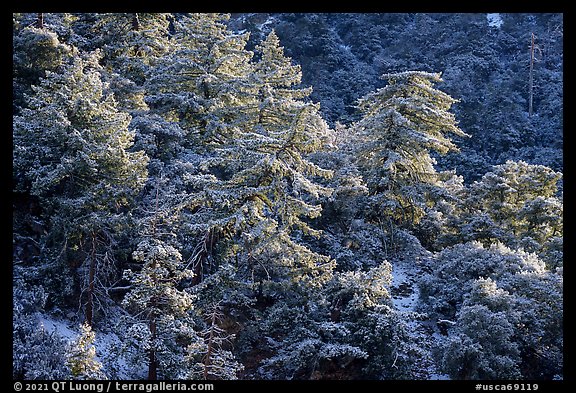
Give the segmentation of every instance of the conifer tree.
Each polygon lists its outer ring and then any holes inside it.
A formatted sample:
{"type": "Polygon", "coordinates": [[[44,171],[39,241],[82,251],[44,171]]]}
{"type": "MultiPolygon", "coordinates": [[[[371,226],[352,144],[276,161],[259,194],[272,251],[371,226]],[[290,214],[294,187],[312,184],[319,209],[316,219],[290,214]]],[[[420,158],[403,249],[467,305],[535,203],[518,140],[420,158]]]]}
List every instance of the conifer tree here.
{"type": "Polygon", "coordinates": [[[172,45],[170,40],[169,27],[172,15],[162,13],[105,13],[103,14],[96,14],[89,28],[90,44],[94,45],[102,51],[102,64],[108,72],[106,76],[121,108],[130,112],[132,116],[140,115],[148,109],[144,100],[146,91],[143,86],[150,71],[158,59],[171,51],[172,45]]]}
{"type": "MultiPolygon", "coordinates": [[[[195,273],[191,284],[204,289],[197,292],[203,308],[229,298],[261,301],[268,296],[297,300],[291,293],[296,290],[302,296],[315,296],[308,291],[310,286],[317,288],[329,279],[334,263],[330,259],[311,250],[302,241],[303,237],[320,234],[310,225],[309,220],[319,216],[322,207],[313,203],[319,196],[329,194],[330,190],[319,185],[315,179],[332,175],[310,161],[307,155],[329,146],[333,134],[319,113],[319,106],[305,101],[311,89],[300,89],[301,70],[285,57],[274,34],[257,47],[258,59],[251,64],[252,54],[244,49],[247,36],[237,36],[225,30],[216,17],[207,16],[203,19],[193,15],[184,25],[175,24],[188,30],[189,49],[184,47],[161,60],[158,74],[151,78],[150,85],[158,86],[148,100],[152,111],[184,130],[175,159],[167,162],[165,175],[170,178],[181,198],[173,202],[171,210],[178,213],[178,238],[195,273]],[[225,271],[233,272],[234,278],[223,282],[218,277],[225,271]],[[170,75],[171,85],[164,82],[170,75]]],[[[222,305],[225,314],[238,305],[225,301],[222,305]]]]}
{"type": "Polygon", "coordinates": [[[153,66],[155,61],[171,50],[169,30],[171,15],[163,13],[106,13],[97,15],[97,19],[92,28],[98,34],[100,41],[97,46],[103,49],[103,63],[109,68],[135,82],[138,86],[142,86],[149,71],[149,67],[153,66]]]}
{"type": "Polygon", "coordinates": [[[408,71],[400,73],[382,75],[388,81],[388,85],[362,98],[359,102],[359,107],[363,117],[355,125],[359,138],[358,161],[365,172],[365,178],[379,213],[391,217],[398,223],[416,223],[422,218],[429,191],[427,187],[439,185],[438,175],[434,167],[435,160],[430,156],[432,151],[442,154],[458,150],[448,135],[466,136],[458,127],[454,115],[448,112],[455,100],[448,95],[434,88],[434,84],[442,81],[439,74],[416,71],[408,71]]]}
{"type": "Polygon", "coordinates": [[[80,326],[81,330],[80,334],[75,341],[70,344],[67,356],[67,364],[74,379],[78,379],[97,380],[106,379],[105,375],[102,370],[102,365],[96,358],[96,350],[94,345],[95,341],[95,334],[90,325],[85,323],[80,326]]]}
{"type": "MultiPolygon", "coordinates": [[[[241,267],[246,277],[289,277],[296,282],[303,279],[313,281],[330,271],[332,265],[329,259],[312,251],[295,240],[295,236],[319,235],[306,221],[319,216],[322,207],[313,204],[312,200],[331,191],[311,179],[315,177],[329,177],[332,173],[319,167],[306,158],[308,154],[326,147],[330,142],[332,132],[319,114],[319,106],[302,101],[310,91],[306,89],[291,89],[300,81],[301,75],[298,67],[291,66],[279,47],[277,38],[273,33],[258,48],[262,56],[255,66],[252,85],[256,93],[246,98],[251,109],[233,138],[224,139],[200,165],[200,173],[188,175],[188,182],[197,193],[190,208],[197,210],[189,218],[203,234],[202,239],[230,236],[237,245],[232,249],[236,265],[241,267]]],[[[201,263],[206,253],[199,253],[197,263],[201,263]]]]}
{"type": "Polygon", "coordinates": [[[198,340],[189,345],[187,349],[188,353],[187,360],[190,365],[189,374],[189,379],[202,379],[206,380],[215,379],[231,380],[238,379],[238,373],[244,368],[241,364],[237,362],[231,351],[234,335],[227,333],[221,326],[224,315],[220,309],[220,304],[216,303],[206,308],[204,321],[206,326],[199,334],[203,340],[198,340]]]}
{"type": "Polygon", "coordinates": [[[222,138],[230,137],[237,131],[239,118],[244,118],[244,98],[248,76],[251,70],[249,63],[252,54],[245,49],[249,34],[237,35],[228,31],[224,22],[229,16],[216,14],[191,14],[174,21],[174,49],[158,60],[157,65],[150,74],[146,84],[149,93],[146,100],[152,111],[170,122],[178,122],[188,135],[183,144],[198,143],[202,145],[222,143],[222,138]]]}
{"type": "Polygon", "coordinates": [[[158,239],[150,238],[141,241],[133,255],[134,260],[142,264],[141,270],[133,273],[130,269],[125,271],[124,277],[131,282],[132,288],[123,301],[123,306],[131,313],[132,317],[128,319],[128,331],[131,336],[144,338],[137,341],[141,351],[147,351],[148,379],[154,380],[161,376],[165,378],[183,378],[182,362],[184,362],[184,345],[179,342],[190,342],[196,335],[192,329],[190,312],[193,308],[193,298],[189,292],[178,289],[183,280],[190,279],[191,271],[183,268],[181,254],[173,247],[158,239]]]}
{"type": "Polygon", "coordinates": [[[42,203],[44,216],[49,223],[49,228],[43,240],[45,253],[43,260],[63,262],[66,269],[80,269],[83,282],[78,283],[83,289],[87,324],[92,324],[97,281],[107,282],[105,277],[96,275],[114,271],[114,250],[111,248],[119,231],[126,225],[129,217],[126,210],[146,180],[147,157],[141,152],[130,152],[134,134],[128,128],[131,116],[117,110],[115,100],[100,77],[97,53],[82,58],[78,55],[68,64],[62,66],[58,72],[49,72],[34,90],[35,94],[28,98],[27,108],[14,118],[14,177],[17,190],[38,197],[42,203]]]}
{"type": "Polygon", "coordinates": [[[30,26],[19,28],[15,23],[15,28],[13,42],[13,93],[14,97],[13,104],[15,114],[19,114],[20,107],[26,105],[25,95],[33,94],[32,90],[32,86],[38,84],[41,78],[45,77],[47,71],[55,71],[65,62],[68,57],[72,55],[72,48],[61,41],[56,33],[46,28],[41,29],[36,27],[30,26]]]}
{"type": "Polygon", "coordinates": [[[503,164],[494,166],[492,170],[473,183],[462,192],[454,210],[450,212],[442,242],[450,246],[450,242],[478,240],[487,245],[500,242],[514,248],[522,248],[530,252],[536,252],[544,258],[550,267],[562,266],[563,203],[558,194],[558,183],[563,174],[541,165],[531,165],[522,161],[508,161],[503,164]]]}

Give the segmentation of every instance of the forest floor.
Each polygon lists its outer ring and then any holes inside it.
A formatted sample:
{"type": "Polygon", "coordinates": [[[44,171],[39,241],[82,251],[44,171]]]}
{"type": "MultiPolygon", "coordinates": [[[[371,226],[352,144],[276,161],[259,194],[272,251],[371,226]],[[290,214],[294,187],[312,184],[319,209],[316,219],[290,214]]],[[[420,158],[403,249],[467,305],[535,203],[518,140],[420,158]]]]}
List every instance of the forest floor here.
{"type": "Polygon", "coordinates": [[[433,257],[432,253],[422,248],[418,253],[405,256],[392,262],[393,269],[392,273],[391,294],[395,308],[406,315],[406,319],[410,320],[407,325],[408,333],[419,347],[422,363],[415,366],[415,372],[418,379],[437,380],[445,380],[450,379],[448,375],[441,373],[436,367],[432,355],[432,349],[437,345],[440,334],[436,323],[427,319],[425,315],[416,312],[420,294],[418,283],[419,279],[426,273],[426,268],[433,257]]]}
{"type": "MultiPolygon", "coordinates": [[[[132,379],[136,375],[144,379],[146,375],[146,369],[137,370],[137,372],[129,366],[126,358],[128,354],[124,353],[121,341],[117,335],[108,329],[105,331],[95,329],[95,339],[94,346],[96,350],[96,360],[102,363],[104,372],[113,379],[117,379],[121,380],[132,379]]],[[[73,343],[79,336],[80,327],[76,325],[68,319],[52,316],[47,314],[39,313],[38,318],[40,324],[45,331],[51,334],[56,334],[62,337],[69,344],[73,343]]]]}

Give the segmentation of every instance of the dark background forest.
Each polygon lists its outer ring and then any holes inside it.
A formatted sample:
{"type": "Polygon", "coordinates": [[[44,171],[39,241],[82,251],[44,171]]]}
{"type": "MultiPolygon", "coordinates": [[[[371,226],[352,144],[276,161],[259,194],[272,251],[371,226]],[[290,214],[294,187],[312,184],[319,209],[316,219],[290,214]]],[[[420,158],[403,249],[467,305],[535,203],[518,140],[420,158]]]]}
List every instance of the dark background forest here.
{"type": "Polygon", "coordinates": [[[462,129],[474,137],[457,140],[462,153],[449,155],[439,160],[440,168],[455,168],[468,181],[476,180],[492,166],[510,159],[545,165],[562,172],[563,28],[563,14],[500,14],[501,26],[487,20],[487,14],[477,13],[354,14],[338,13],[314,14],[258,14],[232,14],[231,26],[251,32],[251,41],[256,42],[273,28],[279,36],[287,54],[303,67],[303,84],[315,87],[311,99],[322,103],[322,113],[330,123],[355,120],[358,114],[355,108],[356,99],[385,84],[379,77],[384,73],[417,70],[442,73],[442,89],[460,101],[453,108],[462,129]],[[531,32],[537,36],[537,62],[534,69],[534,108],[535,118],[528,117],[528,97],[531,32]]]}

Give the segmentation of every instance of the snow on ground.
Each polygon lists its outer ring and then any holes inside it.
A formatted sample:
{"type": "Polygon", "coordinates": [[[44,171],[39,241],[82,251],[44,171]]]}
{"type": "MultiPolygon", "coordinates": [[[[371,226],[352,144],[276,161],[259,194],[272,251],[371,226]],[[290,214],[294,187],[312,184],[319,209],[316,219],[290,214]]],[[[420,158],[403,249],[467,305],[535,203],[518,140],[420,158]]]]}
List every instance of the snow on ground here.
{"type": "MultiPolygon", "coordinates": [[[[140,377],[144,378],[146,374],[144,367],[140,370],[136,371],[128,365],[122,349],[121,342],[118,336],[111,332],[102,332],[95,328],[95,340],[96,356],[97,360],[103,364],[103,370],[107,376],[116,379],[133,379],[136,377],[140,377]]],[[[79,334],[79,326],[75,326],[72,322],[54,317],[46,314],[38,313],[38,319],[41,326],[49,333],[55,333],[63,338],[69,343],[75,340],[79,334]]]]}
{"type": "Polygon", "coordinates": [[[401,262],[396,264],[393,268],[392,289],[393,303],[396,309],[405,312],[414,311],[415,305],[419,295],[419,291],[416,285],[414,285],[415,280],[414,273],[415,268],[401,262]]]}
{"type": "Polygon", "coordinates": [[[107,333],[97,332],[95,345],[97,354],[100,361],[103,363],[106,374],[113,377],[115,379],[132,379],[132,373],[124,357],[120,356],[121,350],[121,342],[117,335],[113,333],[107,333]]]}
{"type": "MultiPolygon", "coordinates": [[[[432,258],[432,253],[423,250],[419,254],[405,256],[404,260],[397,260],[393,261],[391,292],[394,307],[401,312],[408,314],[416,312],[416,307],[420,293],[417,283],[419,279],[424,273],[423,269],[427,258],[432,258]]],[[[96,336],[95,345],[98,360],[103,364],[105,374],[116,379],[133,379],[137,377],[145,377],[146,371],[143,364],[141,370],[136,371],[129,367],[118,336],[110,331],[104,332],[95,329],[96,336]]],[[[429,350],[438,340],[442,338],[438,331],[435,321],[421,321],[412,319],[407,325],[416,341],[421,343],[426,355],[422,360],[422,367],[426,377],[431,380],[446,380],[450,378],[435,369],[429,350]]],[[[79,328],[68,321],[56,318],[49,315],[39,313],[38,317],[40,325],[49,332],[55,332],[70,342],[78,336],[79,328]]]]}
{"type": "MultiPolygon", "coordinates": [[[[416,312],[416,307],[420,294],[417,283],[420,277],[425,274],[423,268],[426,264],[426,259],[432,258],[433,254],[423,248],[421,253],[414,255],[410,255],[402,260],[397,260],[392,263],[393,268],[392,273],[391,294],[394,307],[401,312],[408,314],[416,312]]],[[[409,334],[414,338],[415,342],[422,343],[422,349],[424,353],[421,366],[425,374],[425,378],[432,380],[450,380],[449,376],[441,373],[436,369],[430,350],[440,338],[437,326],[431,321],[421,321],[412,319],[407,325],[410,330],[409,334]]]]}
{"type": "Polygon", "coordinates": [[[273,24],[276,22],[276,18],[272,16],[268,16],[266,20],[258,26],[257,25],[258,30],[263,31],[268,25],[273,24]]]}
{"type": "Polygon", "coordinates": [[[501,15],[498,13],[488,13],[487,16],[487,22],[490,27],[492,27],[501,28],[503,21],[501,15]]]}
{"type": "Polygon", "coordinates": [[[48,315],[39,313],[38,315],[39,323],[47,332],[52,333],[56,332],[60,336],[67,340],[69,342],[73,341],[77,337],[79,333],[76,329],[70,326],[69,323],[63,321],[59,319],[56,319],[48,315]]]}

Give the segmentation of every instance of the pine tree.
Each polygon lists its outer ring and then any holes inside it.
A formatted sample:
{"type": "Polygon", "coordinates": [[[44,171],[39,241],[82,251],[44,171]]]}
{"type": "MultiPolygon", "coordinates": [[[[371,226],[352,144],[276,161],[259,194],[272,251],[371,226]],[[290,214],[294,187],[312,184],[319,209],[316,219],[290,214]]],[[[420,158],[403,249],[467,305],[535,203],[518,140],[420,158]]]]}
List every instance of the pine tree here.
{"type": "Polygon", "coordinates": [[[183,368],[186,346],[196,339],[192,320],[193,298],[190,293],[179,288],[183,281],[188,280],[192,277],[192,272],[183,265],[182,257],[178,250],[162,241],[154,238],[141,240],[133,254],[134,260],[142,264],[140,271],[133,272],[129,269],[124,271],[124,276],[131,284],[131,289],[123,300],[122,305],[132,316],[126,320],[128,334],[147,355],[148,379],[154,380],[160,377],[167,378],[184,378],[186,372],[183,368]]]}
{"type": "Polygon", "coordinates": [[[172,45],[170,40],[169,25],[172,18],[171,14],[155,13],[106,13],[95,15],[88,28],[89,44],[102,50],[102,58],[101,63],[108,72],[106,76],[121,108],[128,111],[134,116],[148,109],[144,101],[145,93],[143,86],[150,71],[158,59],[171,51],[172,45]]]}
{"type": "MultiPolygon", "coordinates": [[[[243,236],[239,239],[247,250],[248,269],[259,269],[262,275],[267,267],[256,261],[258,252],[251,243],[260,243],[268,237],[279,236],[273,258],[292,252],[281,244],[294,244],[288,237],[294,228],[309,233],[314,232],[299,216],[316,217],[320,210],[297,194],[301,192],[317,196],[328,191],[307,180],[307,176],[328,176],[330,172],[323,170],[305,159],[305,155],[319,149],[329,141],[330,131],[319,115],[319,106],[303,102],[302,98],[310,93],[309,89],[293,89],[301,77],[300,70],[284,57],[274,34],[258,48],[262,53],[259,63],[251,64],[252,53],[245,49],[248,36],[231,34],[221,22],[226,16],[210,15],[191,15],[175,22],[177,49],[163,58],[147,86],[154,92],[147,99],[152,110],[174,125],[175,147],[178,157],[166,167],[171,178],[183,180],[188,193],[188,204],[183,212],[184,237],[197,237],[196,251],[190,250],[195,257],[195,280],[201,280],[208,249],[212,249],[219,239],[243,236]],[[247,232],[250,227],[254,228],[254,236],[247,232]]],[[[315,256],[305,248],[299,248],[304,270],[313,268],[315,256]]]]}
{"type": "MultiPolygon", "coordinates": [[[[329,194],[330,190],[319,185],[316,179],[330,176],[331,172],[324,170],[308,159],[309,154],[329,146],[333,134],[319,114],[319,106],[305,101],[311,90],[296,87],[301,78],[300,70],[285,58],[274,33],[258,47],[258,61],[251,63],[252,54],[245,50],[247,36],[233,35],[217,22],[219,17],[209,15],[202,18],[195,15],[176,24],[176,28],[187,28],[189,47],[183,47],[161,60],[158,74],[151,78],[149,86],[158,86],[148,100],[151,110],[183,130],[175,158],[166,162],[164,176],[168,177],[181,198],[173,201],[171,211],[178,212],[177,235],[194,273],[192,284],[198,291],[198,303],[205,308],[224,299],[234,299],[249,306],[241,312],[253,313],[253,303],[272,297],[299,302],[293,291],[303,296],[312,296],[310,286],[317,288],[329,278],[335,262],[311,250],[303,241],[304,237],[320,234],[310,224],[310,220],[319,216],[322,207],[313,203],[319,196],[329,194]],[[226,272],[233,274],[233,279],[217,279],[226,272]],[[166,84],[166,78],[173,82],[166,84]]],[[[242,305],[223,300],[222,311],[226,315],[242,305]]]]}
{"type": "Polygon", "coordinates": [[[230,350],[235,336],[227,333],[224,329],[220,327],[223,321],[224,315],[220,309],[220,304],[215,304],[208,307],[205,312],[205,321],[206,327],[198,334],[204,339],[193,343],[187,347],[188,354],[186,359],[190,365],[189,379],[199,379],[210,380],[214,379],[231,380],[238,379],[238,374],[244,367],[236,361],[234,356],[230,350]]]}
{"type": "Polygon", "coordinates": [[[174,49],[158,60],[145,85],[149,93],[146,100],[152,112],[171,122],[179,122],[187,135],[184,145],[197,144],[204,145],[221,143],[223,139],[231,137],[237,132],[239,119],[244,118],[247,77],[251,71],[249,64],[252,54],[245,49],[249,34],[237,35],[228,31],[224,22],[228,19],[228,15],[210,14],[189,14],[174,21],[174,49]]]}
{"type": "Polygon", "coordinates": [[[61,41],[55,32],[46,28],[41,29],[36,27],[30,26],[22,28],[15,24],[15,28],[13,40],[13,93],[14,97],[13,102],[14,113],[19,114],[20,107],[26,105],[25,95],[33,94],[32,90],[32,86],[38,84],[41,79],[45,77],[47,71],[55,72],[65,61],[68,57],[72,55],[72,48],[61,41]]]}
{"type": "Polygon", "coordinates": [[[449,215],[449,221],[445,227],[444,244],[449,242],[477,240],[481,241],[486,245],[501,242],[512,248],[522,248],[530,252],[535,252],[545,257],[550,267],[562,266],[561,249],[561,240],[563,233],[563,204],[558,195],[558,183],[563,174],[541,165],[531,165],[522,161],[508,161],[503,164],[494,166],[491,170],[464,190],[456,207],[449,215]]]}
{"type": "MultiPolygon", "coordinates": [[[[301,75],[298,67],[291,66],[279,47],[277,37],[273,33],[257,49],[262,52],[261,58],[255,66],[253,88],[255,94],[246,98],[251,110],[243,121],[244,126],[236,129],[234,138],[223,139],[221,143],[213,147],[213,153],[197,164],[201,172],[188,175],[188,182],[197,193],[189,209],[196,212],[190,215],[190,220],[202,234],[201,239],[231,238],[235,245],[231,250],[237,265],[246,277],[266,277],[269,282],[272,277],[289,277],[295,282],[302,280],[312,282],[330,271],[332,264],[329,259],[314,252],[294,239],[298,237],[320,234],[305,221],[319,216],[322,207],[311,203],[316,197],[329,194],[330,190],[309,179],[330,176],[331,172],[318,167],[308,159],[307,155],[326,147],[330,142],[332,132],[319,114],[319,107],[302,99],[310,90],[292,89],[293,85],[300,81],[301,75]]],[[[202,263],[205,253],[199,253],[195,264],[202,263]]]]}
{"type": "Polygon", "coordinates": [[[27,107],[19,116],[14,117],[14,177],[17,191],[27,193],[40,199],[49,229],[43,240],[45,252],[44,259],[63,262],[66,269],[82,269],[85,283],[80,283],[87,297],[82,300],[86,307],[86,321],[92,325],[97,281],[106,282],[106,278],[97,274],[114,272],[114,251],[112,247],[118,234],[127,223],[129,216],[126,210],[146,180],[147,157],[141,152],[130,152],[134,134],[128,128],[130,116],[116,109],[116,102],[100,78],[97,53],[84,58],[77,56],[57,72],[49,72],[34,90],[35,94],[29,97],[27,107]]]}
{"type": "Polygon", "coordinates": [[[172,15],[163,13],[106,13],[97,15],[97,19],[92,28],[99,35],[98,47],[103,49],[103,63],[109,68],[133,81],[139,86],[143,85],[150,68],[158,58],[169,52],[171,48],[169,26],[172,15]]]}
{"type": "Polygon", "coordinates": [[[438,186],[438,175],[434,167],[435,162],[431,155],[432,151],[442,154],[458,150],[448,135],[466,136],[458,127],[454,115],[448,112],[455,100],[448,95],[434,88],[433,84],[442,81],[440,75],[417,71],[408,71],[395,74],[386,74],[382,76],[389,81],[387,86],[365,96],[359,102],[359,108],[363,117],[354,126],[358,133],[359,140],[358,161],[365,174],[365,178],[378,211],[377,215],[383,214],[392,218],[397,223],[416,223],[422,218],[427,200],[428,188],[438,186]]]}
{"type": "Polygon", "coordinates": [[[81,330],[80,334],[76,340],[71,343],[67,355],[67,364],[74,379],[99,380],[106,379],[105,375],[102,370],[102,365],[96,358],[96,350],[94,345],[95,339],[95,334],[89,324],[85,323],[80,326],[81,330]]]}

